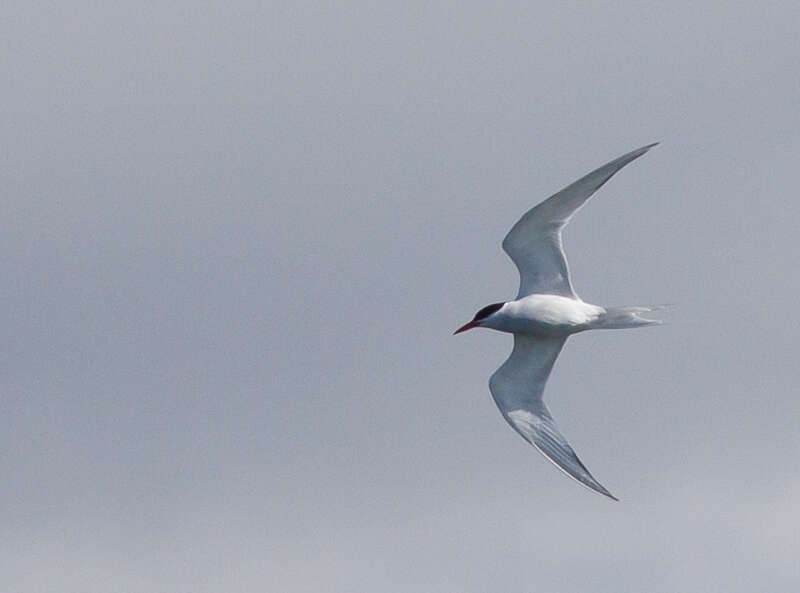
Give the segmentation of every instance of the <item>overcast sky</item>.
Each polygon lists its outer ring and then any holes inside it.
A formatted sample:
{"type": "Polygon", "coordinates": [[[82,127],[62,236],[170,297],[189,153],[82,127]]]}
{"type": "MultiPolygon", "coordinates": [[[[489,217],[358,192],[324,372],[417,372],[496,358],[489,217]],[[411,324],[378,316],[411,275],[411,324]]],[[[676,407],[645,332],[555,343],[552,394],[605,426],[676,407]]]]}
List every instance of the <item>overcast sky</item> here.
{"type": "Polygon", "coordinates": [[[48,3],[11,1],[0,22],[2,189],[0,204],[0,572],[3,591],[27,592],[526,593],[531,591],[625,593],[797,591],[800,586],[800,432],[798,351],[800,103],[800,9],[795,2],[741,3],[354,3],[48,3]],[[450,335],[483,305],[516,295],[517,272],[499,244],[523,211],[593,168],[653,140],[663,143],[614,177],[568,227],[564,236],[576,291],[589,302],[611,305],[675,303],[669,325],[641,330],[582,334],[569,340],[552,374],[546,399],[563,432],[596,478],[621,499],[617,504],[568,480],[506,425],[491,399],[486,381],[512,348],[510,336],[487,331],[450,335]]]}

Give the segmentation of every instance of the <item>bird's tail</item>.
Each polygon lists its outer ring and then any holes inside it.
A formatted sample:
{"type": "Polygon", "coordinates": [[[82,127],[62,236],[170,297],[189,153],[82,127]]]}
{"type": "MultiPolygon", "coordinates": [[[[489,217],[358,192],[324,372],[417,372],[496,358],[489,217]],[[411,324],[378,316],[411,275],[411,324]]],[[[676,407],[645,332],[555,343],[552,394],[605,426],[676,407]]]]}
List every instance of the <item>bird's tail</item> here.
{"type": "Polygon", "coordinates": [[[606,308],[606,313],[594,324],[592,329],[620,329],[642,327],[663,324],[663,321],[650,319],[642,316],[643,314],[666,308],[666,304],[657,306],[644,306],[610,307],[606,308]]]}

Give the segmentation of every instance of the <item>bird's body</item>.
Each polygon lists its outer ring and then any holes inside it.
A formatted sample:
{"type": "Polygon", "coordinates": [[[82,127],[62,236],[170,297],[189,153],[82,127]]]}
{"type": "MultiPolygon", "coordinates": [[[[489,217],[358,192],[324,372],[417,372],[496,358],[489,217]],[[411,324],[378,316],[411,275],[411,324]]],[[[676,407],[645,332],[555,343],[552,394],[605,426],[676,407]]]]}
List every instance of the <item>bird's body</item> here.
{"type": "Polygon", "coordinates": [[[528,335],[538,337],[563,337],[589,329],[596,323],[604,318],[606,312],[604,308],[578,300],[552,294],[532,294],[507,303],[481,326],[510,333],[528,335]]]}
{"type": "Polygon", "coordinates": [[[649,150],[653,144],[631,152],[608,163],[573,183],[530,210],[515,224],[503,242],[503,247],[518,267],[520,274],[520,287],[516,300],[491,304],[478,311],[473,320],[458,329],[455,333],[476,327],[484,327],[514,334],[514,348],[509,358],[490,378],[490,390],[503,416],[515,430],[565,473],[587,487],[616,500],[587,470],[558,429],[543,401],[543,391],[553,365],[568,337],[573,334],[592,329],[616,329],[640,327],[661,323],[641,316],[653,307],[603,307],[583,302],[573,290],[563,249],[561,231],[575,212],[605,183],[620,169],[649,150]]]}

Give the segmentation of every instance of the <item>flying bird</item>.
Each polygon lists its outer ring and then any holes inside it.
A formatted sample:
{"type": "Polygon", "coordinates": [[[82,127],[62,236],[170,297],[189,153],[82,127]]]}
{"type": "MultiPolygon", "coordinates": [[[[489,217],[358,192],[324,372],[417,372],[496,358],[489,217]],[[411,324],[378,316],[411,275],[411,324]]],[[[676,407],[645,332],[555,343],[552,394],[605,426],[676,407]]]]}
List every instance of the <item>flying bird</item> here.
{"type": "Polygon", "coordinates": [[[569,336],[586,330],[638,328],[663,323],[641,315],[658,308],[645,306],[619,307],[602,307],[582,301],[573,289],[562,241],[562,230],[577,210],[619,170],[659,143],[654,143],[628,153],[598,168],[545,200],[524,214],[505,237],[502,246],[520,271],[520,286],[516,300],[491,304],[479,310],[471,321],[456,330],[455,334],[474,328],[483,327],[514,334],[513,352],[489,380],[490,391],[504,418],[516,431],[562,471],[583,485],[614,500],[618,500],[590,474],[559,430],[543,400],[544,389],[554,363],[569,336]]]}

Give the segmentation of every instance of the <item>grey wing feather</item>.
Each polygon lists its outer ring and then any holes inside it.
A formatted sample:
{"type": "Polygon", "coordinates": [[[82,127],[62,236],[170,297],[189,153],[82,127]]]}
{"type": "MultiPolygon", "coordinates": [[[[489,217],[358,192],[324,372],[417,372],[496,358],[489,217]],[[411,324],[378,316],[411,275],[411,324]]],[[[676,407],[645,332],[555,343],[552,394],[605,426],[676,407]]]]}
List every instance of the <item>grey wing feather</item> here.
{"type": "Polygon", "coordinates": [[[527,212],[512,228],[504,239],[502,246],[517,266],[521,277],[518,298],[534,293],[554,294],[571,298],[578,298],[571,285],[567,261],[563,251],[561,232],[573,214],[603,185],[621,168],[645,153],[658,143],[654,143],[628,153],[600,167],[556,193],[527,212]]]}
{"type": "Polygon", "coordinates": [[[582,463],[559,430],[542,399],[544,388],[554,363],[567,338],[539,338],[516,334],[514,349],[506,361],[492,376],[489,383],[492,395],[503,416],[518,433],[565,473],[587,487],[613,499],[618,500],[596,480],[582,463]]]}

